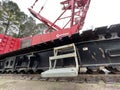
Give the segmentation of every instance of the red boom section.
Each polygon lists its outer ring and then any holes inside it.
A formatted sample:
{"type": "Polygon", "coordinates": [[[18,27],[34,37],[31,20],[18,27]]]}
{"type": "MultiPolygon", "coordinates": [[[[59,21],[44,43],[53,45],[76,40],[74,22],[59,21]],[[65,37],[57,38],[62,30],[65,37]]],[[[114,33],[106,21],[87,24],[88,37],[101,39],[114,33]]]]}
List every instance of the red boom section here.
{"type": "MultiPolygon", "coordinates": [[[[0,54],[8,53],[21,48],[30,47],[30,46],[42,43],[49,41],[52,41],[59,38],[60,39],[66,36],[70,37],[72,35],[76,33],[80,30],[82,29],[86,15],[87,12],[89,7],[90,1],[91,0],[66,0],[60,3],[64,6],[63,7],[62,9],[64,10],[60,16],[53,22],[52,22],[40,15],[40,14],[29,8],[29,10],[37,19],[41,20],[41,21],[49,26],[48,29],[47,29],[45,34],[41,35],[36,35],[31,37],[21,38],[22,39],[18,38],[14,38],[10,36],[5,36],[7,35],[0,34],[0,54]],[[60,20],[62,19],[66,19],[66,18],[68,19],[69,18],[68,22],[62,27],[62,28],[56,25],[55,23],[60,20]],[[66,11],[71,11],[71,15],[64,17],[62,17],[63,15],[66,11]],[[54,30],[53,32],[49,32],[49,29],[53,29],[54,30]],[[65,27],[67,26],[69,25],[69,27],[65,27]]],[[[37,3],[38,0],[36,0],[37,3]]],[[[35,3],[34,4],[35,6],[35,3]]]]}
{"type": "Polygon", "coordinates": [[[48,26],[52,26],[53,28],[53,29],[58,30],[62,29],[58,26],[54,24],[50,21],[42,16],[38,13],[29,8],[28,8],[32,15],[44,23],[48,26]]]}
{"type": "MultiPolygon", "coordinates": [[[[62,11],[63,9],[63,11],[59,17],[53,22],[52,22],[40,15],[41,14],[36,12],[32,9],[35,4],[38,0],[36,0],[31,9],[30,7],[29,10],[34,17],[35,17],[44,23],[48,26],[49,26],[47,30],[46,29],[46,34],[41,35],[37,35],[33,36],[31,43],[33,45],[45,42],[54,40],[58,38],[61,38],[65,36],[69,36],[70,37],[71,35],[76,33],[80,31],[78,30],[81,30],[83,26],[86,15],[89,7],[90,1],[91,0],[66,0],[60,3],[61,4],[63,5],[62,11]],[[67,17],[68,21],[68,22],[61,28],[55,24],[58,21],[64,19],[66,19],[67,17]],[[65,16],[65,17],[63,16],[65,12],[68,12],[66,11],[71,11],[71,15],[65,16]],[[53,32],[49,32],[49,28],[50,30],[51,28],[55,30],[53,32]],[[65,28],[65,27],[69,25],[69,27],[65,28]]],[[[42,8],[43,10],[43,7],[42,8]]]]}
{"type": "MultiPolygon", "coordinates": [[[[44,23],[48,26],[48,29],[44,32],[49,33],[50,33],[50,30],[53,29],[52,31],[56,31],[63,30],[67,27],[68,29],[68,27],[70,28],[75,25],[78,25],[78,27],[75,32],[75,33],[82,29],[86,15],[89,7],[90,1],[91,0],[66,0],[60,3],[62,5],[63,5],[62,11],[63,9],[63,11],[55,21],[53,22],[50,21],[38,13],[33,10],[34,5],[35,7],[35,3],[39,0],[36,0],[31,9],[30,7],[29,9],[30,13],[35,17],[44,23]],[[57,25],[56,26],[56,22],[61,21],[59,20],[63,20],[64,19],[66,20],[67,18],[67,22],[66,23],[62,28],[57,25]],[[65,13],[69,14],[67,13],[70,12],[71,12],[71,14],[67,16],[64,16],[65,13]]],[[[43,8],[42,6],[41,11],[43,8]]],[[[40,10],[39,12],[41,12],[40,10]]]]}

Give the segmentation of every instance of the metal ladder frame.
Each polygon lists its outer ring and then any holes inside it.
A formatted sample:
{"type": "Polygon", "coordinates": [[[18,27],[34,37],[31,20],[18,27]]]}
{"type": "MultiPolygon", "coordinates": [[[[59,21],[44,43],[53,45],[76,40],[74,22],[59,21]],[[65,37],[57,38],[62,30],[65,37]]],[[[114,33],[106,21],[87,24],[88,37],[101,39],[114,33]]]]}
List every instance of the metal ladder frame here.
{"type": "Polygon", "coordinates": [[[75,65],[77,66],[75,66],[77,70],[79,70],[79,66],[77,54],[77,51],[74,43],[71,44],[58,47],[55,47],[54,50],[54,56],[49,57],[49,69],[55,69],[57,60],[67,58],[74,57],[75,59],[75,65]],[[58,55],[58,53],[60,50],[64,50],[68,48],[73,48],[74,52],[72,53],[66,54],[58,55]],[[52,66],[52,61],[55,60],[53,67],[52,66]]]}

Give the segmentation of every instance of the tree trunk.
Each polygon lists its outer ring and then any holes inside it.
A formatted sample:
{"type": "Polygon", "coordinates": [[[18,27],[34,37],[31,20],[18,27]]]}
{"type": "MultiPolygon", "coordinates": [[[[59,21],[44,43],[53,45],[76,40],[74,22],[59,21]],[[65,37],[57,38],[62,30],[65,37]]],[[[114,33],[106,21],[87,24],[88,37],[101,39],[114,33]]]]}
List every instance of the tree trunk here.
{"type": "Polygon", "coordinates": [[[6,25],[5,33],[3,34],[7,35],[8,30],[10,23],[10,21],[8,21],[8,23],[6,25]]]}

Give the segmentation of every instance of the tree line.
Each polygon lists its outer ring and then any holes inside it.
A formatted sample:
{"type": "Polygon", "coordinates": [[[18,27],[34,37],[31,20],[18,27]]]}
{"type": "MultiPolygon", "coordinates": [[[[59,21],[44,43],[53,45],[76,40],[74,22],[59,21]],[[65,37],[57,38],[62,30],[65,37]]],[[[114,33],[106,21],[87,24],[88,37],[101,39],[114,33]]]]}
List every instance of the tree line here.
{"type": "Polygon", "coordinates": [[[4,2],[0,2],[0,33],[7,35],[8,35],[19,38],[24,37],[26,37],[32,35],[39,34],[43,34],[43,31],[48,27],[45,24],[41,23],[36,23],[35,19],[31,16],[29,16],[20,10],[19,6],[15,3],[12,1],[7,1],[9,2],[2,1],[4,2]]]}

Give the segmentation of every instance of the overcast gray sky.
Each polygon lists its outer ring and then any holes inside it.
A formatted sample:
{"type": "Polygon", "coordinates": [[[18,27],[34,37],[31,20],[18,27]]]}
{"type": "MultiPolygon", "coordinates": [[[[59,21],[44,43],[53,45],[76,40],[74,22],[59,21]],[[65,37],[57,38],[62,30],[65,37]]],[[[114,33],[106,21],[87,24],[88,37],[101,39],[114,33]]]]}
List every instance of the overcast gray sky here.
{"type": "MultiPolygon", "coordinates": [[[[87,16],[85,22],[84,28],[88,28],[92,26],[96,27],[100,26],[109,25],[117,23],[120,23],[120,0],[91,0],[91,2],[89,10],[87,14],[87,16]]],[[[64,0],[47,0],[48,1],[46,5],[44,10],[47,10],[43,13],[43,17],[44,15],[45,17],[50,19],[51,20],[55,20],[55,19],[58,15],[60,13],[55,12],[60,10],[60,4],[57,2],[62,1],[64,0]]],[[[11,0],[17,3],[22,11],[23,11],[27,14],[30,15],[30,14],[27,9],[27,8],[31,6],[35,0],[11,0]]],[[[39,1],[36,6],[37,6],[36,9],[37,10],[39,10],[41,6],[39,5],[43,5],[45,1],[45,0],[39,0],[39,1]]]]}

